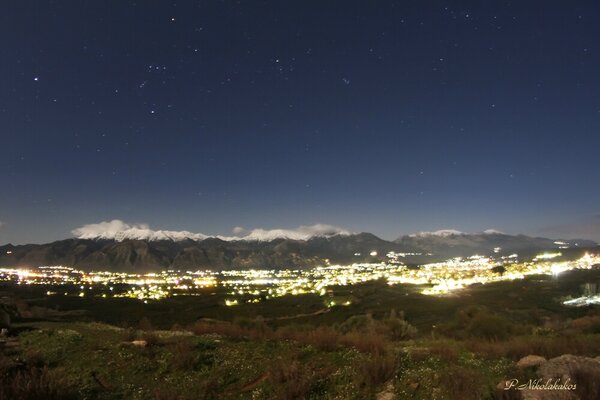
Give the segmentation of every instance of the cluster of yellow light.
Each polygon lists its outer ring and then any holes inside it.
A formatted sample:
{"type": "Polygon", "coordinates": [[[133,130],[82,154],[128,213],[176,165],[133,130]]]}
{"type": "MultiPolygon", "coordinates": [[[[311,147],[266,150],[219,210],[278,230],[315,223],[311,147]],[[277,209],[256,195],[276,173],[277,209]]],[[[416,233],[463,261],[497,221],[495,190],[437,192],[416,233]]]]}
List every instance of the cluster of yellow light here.
{"type": "Polygon", "coordinates": [[[451,259],[444,262],[426,264],[416,268],[409,268],[399,261],[395,253],[388,263],[369,263],[346,265],[331,265],[302,270],[296,269],[268,270],[186,271],[167,270],[159,273],[135,274],[108,272],[85,272],[66,267],[41,267],[33,269],[0,269],[0,281],[11,281],[20,284],[60,285],[71,285],[71,291],[49,290],[48,295],[64,294],[69,295],[108,297],[127,297],[146,301],[181,295],[203,295],[203,289],[221,287],[232,297],[224,301],[229,307],[243,302],[250,303],[279,296],[311,293],[326,296],[332,287],[351,285],[384,278],[390,285],[403,283],[428,286],[421,293],[433,295],[444,294],[477,283],[483,284],[495,281],[521,279],[527,275],[538,274],[557,275],[564,271],[574,269],[585,269],[600,263],[600,256],[587,254],[578,260],[561,262],[551,261],[558,253],[538,255],[532,262],[518,262],[517,255],[494,258],[479,256],[451,259]],[[505,269],[502,274],[491,270],[499,265],[505,269]]]}
{"type": "MultiPolygon", "coordinates": [[[[89,272],[80,271],[72,268],[60,266],[44,266],[33,269],[16,269],[4,268],[0,269],[0,281],[13,281],[20,284],[55,285],[65,285],[79,286],[80,291],[76,295],[83,297],[87,295],[93,295],[101,297],[128,297],[142,300],[153,299],[159,299],[183,292],[191,292],[202,288],[213,287],[217,286],[217,278],[213,272],[209,271],[182,272],[178,271],[164,271],[159,273],[135,274],[103,271],[89,272]],[[118,285],[122,288],[118,291],[113,289],[118,285]],[[93,294],[85,291],[94,290],[93,294]]],[[[48,291],[48,295],[55,295],[55,291],[48,291]]],[[[69,295],[68,291],[63,294],[69,295]]]]}
{"type": "Polygon", "coordinates": [[[553,259],[562,256],[562,254],[561,252],[557,252],[555,253],[545,253],[537,255],[534,259],[534,261],[540,260],[544,260],[553,259]]]}
{"type": "Polygon", "coordinates": [[[399,265],[379,264],[354,264],[349,266],[336,265],[323,267],[318,267],[307,270],[258,270],[254,269],[248,270],[236,270],[222,271],[219,284],[230,289],[229,294],[236,297],[245,296],[256,296],[256,298],[245,302],[254,302],[261,298],[265,299],[287,295],[297,295],[311,293],[322,295],[327,294],[326,287],[337,286],[342,286],[364,282],[389,276],[390,272],[398,271],[399,265]]]}
{"type": "Polygon", "coordinates": [[[433,295],[440,295],[478,283],[482,284],[507,280],[521,279],[529,275],[557,275],[565,271],[576,269],[589,269],[595,264],[600,263],[600,256],[587,254],[581,258],[573,261],[554,262],[540,261],[555,258],[554,256],[537,257],[532,262],[512,263],[502,264],[506,271],[500,274],[491,269],[499,264],[490,259],[482,257],[464,260],[460,259],[454,259],[443,263],[427,264],[418,269],[388,279],[389,284],[402,283],[427,284],[432,286],[422,290],[422,294],[433,295]]]}

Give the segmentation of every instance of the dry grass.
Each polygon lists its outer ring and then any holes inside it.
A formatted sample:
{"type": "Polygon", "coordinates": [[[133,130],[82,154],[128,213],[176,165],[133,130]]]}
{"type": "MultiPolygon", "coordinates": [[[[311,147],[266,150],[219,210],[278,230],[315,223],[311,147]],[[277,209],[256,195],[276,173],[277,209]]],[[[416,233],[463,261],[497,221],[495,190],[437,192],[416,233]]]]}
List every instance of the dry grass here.
{"type": "Polygon", "coordinates": [[[143,317],[139,322],[139,329],[146,331],[150,331],[154,329],[153,325],[150,320],[146,317],[143,317]]]}
{"type": "Polygon", "coordinates": [[[177,340],[171,347],[171,353],[170,365],[172,369],[177,370],[194,370],[198,362],[198,358],[195,351],[194,346],[187,340],[177,340]]]}
{"type": "Polygon", "coordinates": [[[373,333],[369,334],[349,333],[342,336],[340,341],[344,346],[353,347],[362,352],[377,354],[382,354],[386,352],[389,346],[389,342],[384,335],[373,333]]]}
{"type": "Polygon", "coordinates": [[[342,346],[353,347],[362,352],[375,353],[384,353],[389,345],[387,337],[377,332],[361,333],[353,331],[343,334],[331,327],[323,326],[300,329],[296,329],[292,327],[284,327],[274,330],[266,326],[253,327],[224,322],[205,322],[201,321],[191,326],[191,331],[198,335],[207,334],[217,334],[228,337],[235,338],[267,339],[276,340],[293,340],[302,343],[311,345],[323,351],[333,351],[342,346]]]}
{"type": "Polygon", "coordinates": [[[19,368],[12,368],[0,372],[1,376],[0,393],[0,400],[69,400],[78,398],[75,388],[71,385],[66,376],[61,370],[50,370],[46,367],[39,368],[34,366],[27,366],[19,368]]]}
{"type": "Polygon", "coordinates": [[[450,399],[471,400],[477,400],[481,398],[481,389],[480,385],[481,379],[477,371],[460,366],[454,365],[440,374],[441,385],[448,394],[450,399]]]}
{"type": "Polygon", "coordinates": [[[121,334],[121,338],[123,341],[130,342],[136,339],[137,335],[137,334],[136,330],[130,327],[124,328],[121,334]]]}
{"type": "Polygon", "coordinates": [[[576,336],[524,336],[516,337],[506,341],[471,340],[465,341],[465,345],[468,350],[481,355],[489,359],[494,359],[505,357],[516,360],[528,355],[534,354],[549,358],[557,357],[563,354],[569,354],[587,356],[596,356],[600,351],[600,341],[598,337],[594,335],[587,336],[580,335],[576,336]]]}
{"type": "Polygon", "coordinates": [[[280,340],[291,340],[306,344],[309,344],[323,351],[333,351],[340,347],[342,335],[332,328],[325,326],[321,326],[321,327],[298,330],[291,327],[283,327],[274,332],[274,334],[272,338],[280,340]]]}
{"type": "Polygon", "coordinates": [[[355,385],[362,390],[370,390],[388,381],[394,377],[398,370],[399,365],[399,361],[396,355],[388,353],[389,354],[373,354],[368,360],[357,365],[357,373],[355,376],[355,385]]]}
{"type": "Polygon", "coordinates": [[[156,345],[160,344],[160,338],[152,331],[145,331],[140,335],[140,339],[146,341],[148,347],[156,346],[156,345]]]}
{"type": "Polygon", "coordinates": [[[274,398],[280,400],[292,400],[305,398],[311,388],[312,378],[310,371],[305,370],[298,361],[294,361],[290,362],[289,360],[283,361],[283,360],[274,364],[269,373],[269,378],[273,386],[274,394],[274,398]]]}
{"type": "Polygon", "coordinates": [[[586,333],[600,333],[600,316],[587,316],[580,318],[576,319],[570,322],[569,329],[579,332],[586,333]]]}
{"type": "Polygon", "coordinates": [[[195,335],[210,334],[216,334],[228,337],[241,339],[239,338],[267,339],[273,337],[273,332],[270,328],[266,327],[241,326],[233,323],[220,321],[216,322],[197,321],[190,329],[195,335]]]}
{"type": "Polygon", "coordinates": [[[59,372],[50,372],[47,368],[44,361],[38,352],[29,351],[22,355],[22,361],[17,361],[10,357],[0,352],[0,400],[17,399],[59,399],[63,394],[65,398],[76,398],[65,378],[59,372]]]}
{"type": "Polygon", "coordinates": [[[448,341],[436,341],[428,344],[428,352],[430,356],[436,357],[445,362],[450,363],[456,363],[458,359],[459,353],[455,343],[448,341]]]}

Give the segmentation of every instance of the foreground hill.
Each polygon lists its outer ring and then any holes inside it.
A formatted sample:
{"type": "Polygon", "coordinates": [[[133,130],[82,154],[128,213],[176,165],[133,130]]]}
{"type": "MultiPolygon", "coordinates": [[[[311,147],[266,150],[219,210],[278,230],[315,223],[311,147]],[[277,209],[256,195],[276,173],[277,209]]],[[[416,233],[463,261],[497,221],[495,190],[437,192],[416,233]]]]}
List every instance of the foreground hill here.
{"type": "MultiPolygon", "coordinates": [[[[385,261],[387,252],[417,253],[430,254],[436,259],[477,254],[488,255],[498,251],[502,254],[527,251],[535,251],[568,247],[591,247],[597,244],[590,241],[555,241],[551,239],[496,233],[464,234],[450,232],[404,236],[394,241],[387,241],[369,233],[322,236],[315,236],[305,240],[278,238],[271,240],[224,240],[212,237],[199,240],[187,238],[179,240],[97,239],[67,239],[46,244],[10,245],[0,246],[0,267],[32,267],[44,265],[62,265],[88,269],[139,272],[158,271],[171,268],[241,269],[260,268],[308,268],[329,263],[334,264],[350,264],[356,262],[370,262],[385,261]]],[[[423,262],[423,258],[416,257],[405,259],[415,263],[423,262]]]]}

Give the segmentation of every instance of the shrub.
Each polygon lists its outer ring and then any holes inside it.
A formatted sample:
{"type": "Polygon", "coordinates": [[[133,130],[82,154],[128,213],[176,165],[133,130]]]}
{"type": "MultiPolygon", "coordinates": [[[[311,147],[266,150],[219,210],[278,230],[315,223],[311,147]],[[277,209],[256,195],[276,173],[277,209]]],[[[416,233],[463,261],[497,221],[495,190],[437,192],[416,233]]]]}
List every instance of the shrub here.
{"type": "Polygon", "coordinates": [[[298,334],[295,339],[300,342],[312,345],[321,350],[328,351],[336,350],[340,344],[340,336],[332,327],[321,326],[307,332],[301,333],[298,334]]]}
{"type": "Polygon", "coordinates": [[[481,379],[480,375],[477,371],[460,366],[454,365],[445,370],[444,373],[440,374],[440,382],[442,387],[446,390],[449,395],[448,397],[452,399],[471,400],[476,400],[480,399],[482,394],[480,385],[481,379]]]}
{"type": "Polygon", "coordinates": [[[191,328],[192,332],[197,335],[212,334],[216,334],[234,338],[241,338],[246,334],[246,330],[236,325],[232,324],[228,322],[198,321],[191,328]]]}
{"type": "Polygon", "coordinates": [[[386,352],[389,346],[389,343],[385,336],[375,333],[368,334],[354,333],[349,333],[341,337],[341,343],[347,346],[353,347],[362,352],[378,354],[382,354],[386,352]]]}
{"type": "Polygon", "coordinates": [[[153,330],[153,326],[151,322],[147,317],[143,317],[140,321],[139,324],[139,328],[144,331],[149,331],[153,330]]]}
{"type": "Polygon", "coordinates": [[[477,313],[470,321],[466,328],[466,332],[471,336],[489,339],[499,339],[499,340],[507,338],[511,333],[511,328],[510,324],[506,319],[493,315],[485,313],[477,313]]]}
{"type": "Polygon", "coordinates": [[[263,339],[273,337],[273,330],[261,319],[257,319],[239,318],[233,323],[222,321],[197,321],[190,329],[195,335],[210,334],[217,334],[234,338],[246,338],[263,339]]]}
{"type": "Polygon", "coordinates": [[[236,318],[233,323],[243,330],[245,336],[257,338],[263,338],[271,336],[272,332],[271,328],[267,326],[263,318],[259,316],[253,319],[247,318],[236,318]]]}
{"type": "Polygon", "coordinates": [[[177,393],[174,392],[171,387],[158,386],[152,390],[152,399],[155,400],[180,400],[181,396],[177,393]]]}
{"type": "Polygon", "coordinates": [[[150,331],[146,331],[141,335],[140,339],[146,341],[148,347],[157,346],[160,342],[160,338],[154,332],[150,331]]]}
{"type": "Polygon", "coordinates": [[[375,322],[370,314],[365,315],[356,315],[349,318],[337,327],[339,331],[344,334],[351,332],[369,333],[370,331],[374,330],[375,326],[375,322]]]}
{"type": "Polygon", "coordinates": [[[28,350],[24,353],[23,358],[24,360],[27,365],[33,368],[40,368],[45,367],[46,363],[40,351],[34,350],[28,350]]]}
{"type": "Polygon", "coordinates": [[[123,341],[130,342],[136,339],[137,335],[136,330],[130,327],[123,329],[122,334],[121,332],[121,337],[123,341]]]}
{"type": "Polygon", "coordinates": [[[360,389],[370,391],[377,386],[382,384],[393,378],[397,371],[399,364],[398,357],[393,354],[376,354],[371,356],[365,361],[361,361],[356,367],[357,373],[355,376],[355,385],[360,389]]]}
{"type": "Polygon", "coordinates": [[[450,363],[455,363],[458,359],[459,352],[455,344],[448,341],[435,341],[428,345],[429,354],[432,356],[437,357],[441,360],[450,363]]]}
{"type": "Polygon", "coordinates": [[[296,361],[281,361],[274,364],[268,373],[273,386],[274,398],[284,400],[293,400],[305,398],[311,388],[312,374],[307,370],[303,369],[301,365],[296,361]]]}
{"type": "Polygon", "coordinates": [[[59,370],[50,370],[46,367],[41,368],[30,367],[3,374],[2,384],[0,386],[0,399],[39,400],[65,400],[76,399],[79,397],[75,389],[69,382],[64,374],[59,370]]]}
{"type": "Polygon", "coordinates": [[[491,340],[502,340],[519,333],[524,333],[531,330],[528,328],[523,328],[519,325],[513,323],[504,317],[491,313],[486,307],[470,306],[459,311],[451,322],[440,326],[440,331],[448,336],[460,339],[473,338],[481,338],[491,340]]]}
{"type": "Polygon", "coordinates": [[[587,316],[580,318],[576,319],[570,322],[569,328],[576,331],[584,333],[600,333],[600,316],[587,316]]]}
{"type": "Polygon", "coordinates": [[[194,346],[187,340],[177,340],[171,347],[171,355],[170,364],[173,369],[178,370],[194,370],[198,363],[198,358],[194,350],[194,346]]]}
{"type": "Polygon", "coordinates": [[[491,359],[505,357],[515,360],[517,360],[525,356],[533,354],[542,356],[546,358],[552,358],[564,354],[569,354],[587,356],[596,356],[600,351],[600,341],[597,336],[593,335],[587,336],[580,335],[576,336],[567,335],[565,336],[522,336],[514,337],[506,341],[474,340],[465,341],[465,345],[467,349],[491,359]]]}
{"type": "Polygon", "coordinates": [[[415,337],[417,333],[417,329],[406,321],[403,317],[402,313],[398,317],[393,309],[389,316],[383,320],[383,324],[385,327],[388,334],[392,340],[402,340],[411,339],[415,337]]]}

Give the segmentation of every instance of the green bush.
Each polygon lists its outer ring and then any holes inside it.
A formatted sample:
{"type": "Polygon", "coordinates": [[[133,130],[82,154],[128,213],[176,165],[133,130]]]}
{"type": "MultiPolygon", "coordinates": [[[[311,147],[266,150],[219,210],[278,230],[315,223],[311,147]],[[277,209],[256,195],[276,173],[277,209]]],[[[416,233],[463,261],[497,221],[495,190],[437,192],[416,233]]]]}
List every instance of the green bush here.
{"type": "Polygon", "coordinates": [[[382,321],[382,322],[386,329],[387,333],[392,340],[402,340],[411,339],[417,336],[417,329],[406,321],[403,313],[396,314],[395,310],[392,310],[389,316],[382,321]]]}

